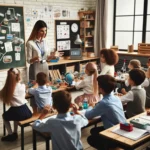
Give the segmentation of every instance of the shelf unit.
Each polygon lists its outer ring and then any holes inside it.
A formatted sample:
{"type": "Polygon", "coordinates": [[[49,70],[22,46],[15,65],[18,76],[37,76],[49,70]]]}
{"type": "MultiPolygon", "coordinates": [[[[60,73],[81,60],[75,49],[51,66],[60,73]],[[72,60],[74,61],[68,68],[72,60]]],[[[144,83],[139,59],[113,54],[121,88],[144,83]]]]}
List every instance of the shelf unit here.
{"type": "Polygon", "coordinates": [[[72,72],[76,71],[80,72],[87,62],[93,62],[97,64],[101,63],[98,61],[100,61],[99,57],[95,57],[91,58],[87,57],[83,57],[83,59],[81,60],[74,60],[64,59],[60,59],[58,62],[54,63],[50,62],[48,63],[49,69],[50,70],[59,70],[60,74],[62,75],[70,71],[72,72]]]}
{"type": "Polygon", "coordinates": [[[80,20],[80,38],[82,39],[83,43],[81,47],[82,48],[82,52],[86,54],[83,56],[87,56],[87,53],[92,53],[90,52],[94,53],[94,33],[95,17],[95,11],[82,11],[78,12],[78,13],[80,20]]]}

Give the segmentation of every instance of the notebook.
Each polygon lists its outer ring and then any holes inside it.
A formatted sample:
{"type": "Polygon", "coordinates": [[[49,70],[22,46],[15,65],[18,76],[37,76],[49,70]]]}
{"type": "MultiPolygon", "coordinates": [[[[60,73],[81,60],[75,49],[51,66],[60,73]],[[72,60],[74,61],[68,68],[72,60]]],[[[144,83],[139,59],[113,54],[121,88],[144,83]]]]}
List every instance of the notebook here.
{"type": "Polygon", "coordinates": [[[133,127],[133,131],[129,132],[124,130],[121,130],[120,127],[117,127],[113,130],[111,131],[113,132],[120,135],[133,140],[137,140],[143,137],[144,136],[148,135],[150,133],[146,130],[145,130],[133,127]]]}

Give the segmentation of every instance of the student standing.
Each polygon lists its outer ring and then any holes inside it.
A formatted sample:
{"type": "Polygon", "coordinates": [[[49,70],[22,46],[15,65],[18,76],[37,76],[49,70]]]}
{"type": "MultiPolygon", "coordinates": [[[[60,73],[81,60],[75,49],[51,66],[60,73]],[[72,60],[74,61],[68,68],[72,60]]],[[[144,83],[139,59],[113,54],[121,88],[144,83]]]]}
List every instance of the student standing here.
{"type": "Polygon", "coordinates": [[[45,22],[41,20],[38,20],[35,24],[30,36],[28,40],[26,45],[27,47],[27,61],[30,65],[29,70],[29,80],[35,80],[36,76],[38,72],[42,72],[46,73],[49,78],[48,67],[47,61],[49,61],[51,59],[55,58],[54,53],[51,56],[50,54],[49,47],[48,49],[47,44],[45,38],[47,34],[47,26],[45,22]]]}
{"type": "Polygon", "coordinates": [[[13,141],[17,139],[18,138],[17,129],[18,125],[18,121],[21,121],[30,118],[32,115],[31,111],[29,109],[26,104],[27,102],[25,99],[25,85],[20,83],[20,72],[19,70],[15,68],[12,68],[8,70],[8,72],[6,82],[3,88],[0,92],[0,100],[2,100],[2,102],[11,106],[6,112],[4,112],[2,116],[4,121],[5,126],[8,132],[8,135],[1,138],[1,141],[13,141]],[[12,130],[10,123],[10,121],[14,121],[14,133],[12,130]]]}
{"type": "Polygon", "coordinates": [[[33,125],[33,128],[41,132],[46,132],[51,133],[52,143],[53,150],[62,150],[60,149],[69,150],[83,150],[83,148],[82,144],[80,140],[81,136],[81,128],[87,125],[88,123],[88,121],[84,116],[80,115],[78,111],[74,111],[78,114],[71,116],[69,110],[70,107],[73,107],[74,109],[74,105],[72,106],[71,101],[71,94],[65,91],[60,91],[56,93],[53,98],[53,108],[57,110],[58,112],[58,116],[57,114],[56,118],[52,118],[48,119],[45,123],[42,123],[41,119],[43,119],[45,114],[41,115],[40,120],[35,121],[33,125]]]}

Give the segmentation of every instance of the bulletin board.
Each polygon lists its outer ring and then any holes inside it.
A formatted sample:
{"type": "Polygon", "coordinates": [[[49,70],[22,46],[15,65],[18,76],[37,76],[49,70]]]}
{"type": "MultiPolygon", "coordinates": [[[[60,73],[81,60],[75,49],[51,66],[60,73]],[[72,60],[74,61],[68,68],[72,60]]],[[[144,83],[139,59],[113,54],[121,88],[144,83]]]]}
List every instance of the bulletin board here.
{"type": "Polygon", "coordinates": [[[59,51],[64,52],[64,56],[70,56],[70,49],[73,48],[80,48],[80,45],[77,45],[73,42],[76,40],[77,36],[78,33],[80,36],[80,20],[55,20],[55,32],[56,34],[55,39],[56,45],[56,49],[59,53],[59,51]]]}
{"type": "Polygon", "coordinates": [[[0,70],[15,67],[24,67],[26,64],[25,50],[25,46],[24,23],[24,18],[23,7],[21,6],[9,6],[3,5],[5,6],[0,5],[0,70]]]}

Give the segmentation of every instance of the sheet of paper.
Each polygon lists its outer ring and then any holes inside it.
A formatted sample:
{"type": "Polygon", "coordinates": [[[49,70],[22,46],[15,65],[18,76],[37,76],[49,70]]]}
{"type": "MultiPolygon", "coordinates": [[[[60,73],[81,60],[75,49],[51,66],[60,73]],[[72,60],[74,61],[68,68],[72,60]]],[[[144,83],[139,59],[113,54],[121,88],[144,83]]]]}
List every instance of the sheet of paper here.
{"type": "Polygon", "coordinates": [[[13,51],[12,44],[12,42],[6,42],[4,43],[5,49],[6,52],[10,52],[13,51]]]}
{"type": "Polygon", "coordinates": [[[15,46],[15,51],[20,52],[21,51],[21,47],[19,46],[15,46]]]}
{"type": "Polygon", "coordinates": [[[20,23],[11,23],[11,31],[14,32],[20,32],[20,23]]]}
{"type": "Polygon", "coordinates": [[[20,61],[20,53],[15,53],[15,59],[16,61],[20,61]]]}
{"type": "Polygon", "coordinates": [[[67,41],[57,41],[57,49],[58,51],[65,50],[70,50],[70,40],[65,40],[67,41]]]}
{"type": "Polygon", "coordinates": [[[70,38],[70,29],[69,31],[70,27],[69,25],[57,25],[57,39],[66,39],[70,38]]]}

